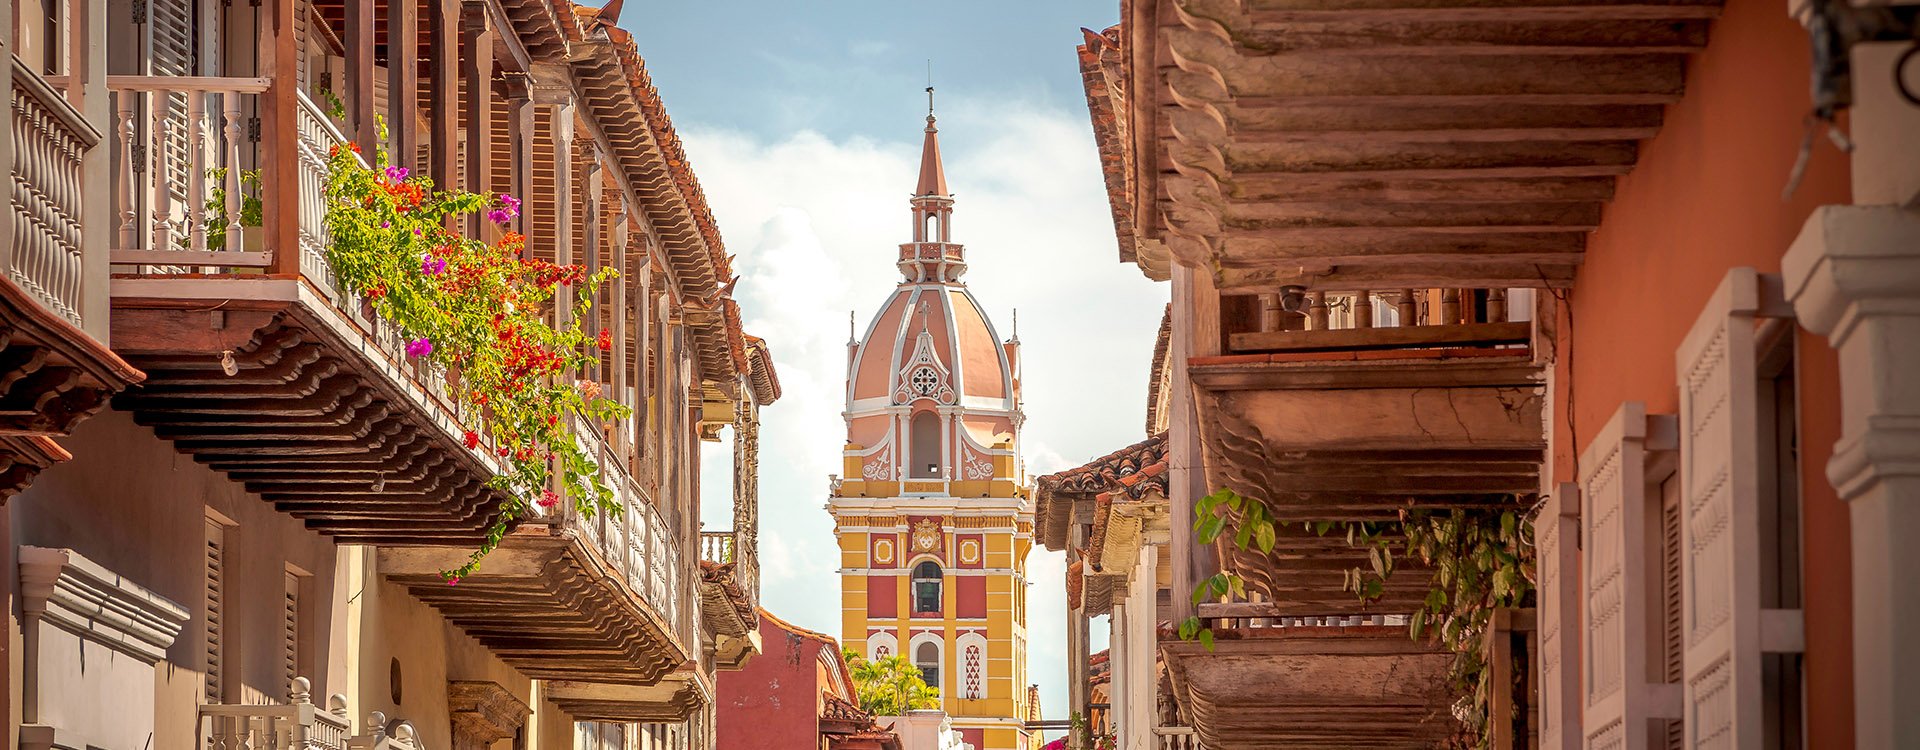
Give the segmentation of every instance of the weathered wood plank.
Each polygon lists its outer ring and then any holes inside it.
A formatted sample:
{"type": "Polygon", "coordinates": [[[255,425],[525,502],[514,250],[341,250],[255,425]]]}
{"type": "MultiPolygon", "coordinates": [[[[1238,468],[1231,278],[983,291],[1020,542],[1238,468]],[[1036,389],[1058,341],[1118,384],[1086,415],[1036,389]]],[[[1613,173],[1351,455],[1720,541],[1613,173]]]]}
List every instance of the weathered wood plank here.
{"type": "Polygon", "coordinates": [[[1496,346],[1528,343],[1532,324],[1525,322],[1434,326],[1406,326],[1402,327],[1313,331],[1282,331],[1235,333],[1228,336],[1234,352],[1310,352],[1385,349],[1420,347],[1476,345],[1496,346]]]}

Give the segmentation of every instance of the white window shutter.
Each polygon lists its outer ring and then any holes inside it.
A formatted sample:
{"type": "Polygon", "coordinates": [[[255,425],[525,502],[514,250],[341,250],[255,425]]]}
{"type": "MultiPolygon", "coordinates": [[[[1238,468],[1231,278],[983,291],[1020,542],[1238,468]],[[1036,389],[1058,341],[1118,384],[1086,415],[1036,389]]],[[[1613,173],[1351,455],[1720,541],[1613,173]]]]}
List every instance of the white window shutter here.
{"type": "Polygon", "coordinates": [[[1681,425],[1683,666],[1686,746],[1692,748],[1759,747],[1762,728],[1761,638],[1755,325],[1760,296],[1758,275],[1751,267],[1730,270],[1676,353],[1681,425]]]}
{"type": "Polygon", "coordinates": [[[1579,501],[1576,483],[1561,483],[1548,499],[1535,526],[1539,584],[1540,697],[1542,704],[1540,717],[1542,750],[1574,750],[1582,746],[1579,689],[1580,638],[1578,567],[1579,501]]]}
{"type": "Polygon", "coordinates": [[[1586,563],[1584,572],[1585,626],[1583,649],[1584,746],[1590,750],[1638,750],[1647,746],[1648,688],[1646,683],[1647,641],[1643,632],[1647,614],[1648,562],[1645,557],[1645,446],[1648,420],[1643,402],[1624,402],[1580,458],[1582,525],[1586,563]]]}

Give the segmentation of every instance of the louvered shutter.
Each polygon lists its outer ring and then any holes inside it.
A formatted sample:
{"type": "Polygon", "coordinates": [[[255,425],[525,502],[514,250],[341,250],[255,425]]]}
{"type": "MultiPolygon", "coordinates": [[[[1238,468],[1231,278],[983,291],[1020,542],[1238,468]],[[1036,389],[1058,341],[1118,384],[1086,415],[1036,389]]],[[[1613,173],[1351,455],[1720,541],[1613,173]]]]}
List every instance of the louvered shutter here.
{"type": "Polygon", "coordinates": [[[283,670],[283,683],[291,685],[294,679],[302,676],[300,659],[301,643],[301,626],[303,614],[302,587],[302,577],[292,572],[286,572],[285,577],[283,608],[283,646],[282,650],[283,670]]]}
{"type": "Polygon", "coordinates": [[[1535,528],[1538,560],[1539,590],[1541,737],[1542,750],[1572,750],[1581,746],[1578,665],[1580,660],[1579,611],[1578,560],[1579,508],[1577,484],[1562,483],[1548,499],[1535,528]]]}
{"type": "Polygon", "coordinates": [[[206,520],[204,591],[204,654],[205,702],[211,704],[223,703],[224,693],[225,642],[224,634],[227,527],[212,518],[206,520]]]}
{"type": "Polygon", "coordinates": [[[1736,268],[1727,275],[1676,353],[1681,422],[1683,667],[1687,748],[1759,747],[1762,728],[1761,640],[1755,322],[1759,299],[1759,278],[1752,268],[1736,268]]]}
{"type": "Polygon", "coordinates": [[[1586,553],[1584,587],[1586,632],[1582,650],[1585,747],[1591,750],[1639,749],[1647,746],[1646,684],[1647,644],[1642,632],[1646,620],[1647,562],[1645,558],[1645,442],[1648,427],[1645,406],[1639,402],[1625,402],[1580,458],[1581,473],[1582,527],[1586,553]]]}
{"type": "MultiPolygon", "coordinates": [[[[173,207],[175,215],[155,219],[173,220],[178,217],[186,199],[187,172],[191,163],[188,151],[189,141],[188,102],[185,93],[158,94],[149,101],[148,121],[143,125],[151,130],[149,143],[156,145],[143,166],[158,171],[163,178],[169,205],[173,207]]],[[[194,10],[190,0],[144,0],[145,16],[141,31],[147,75],[178,77],[191,76],[197,73],[194,58],[194,10]]],[[[150,200],[158,201],[160,196],[155,195],[150,200]]]]}
{"type": "MultiPolygon", "coordinates": [[[[1661,485],[1659,528],[1660,532],[1660,566],[1659,581],[1661,586],[1659,643],[1661,651],[1662,682],[1678,685],[1683,681],[1683,662],[1681,613],[1682,609],[1681,500],[1680,479],[1674,476],[1661,485]]],[[[1681,750],[1684,746],[1683,722],[1669,719],[1661,728],[1660,746],[1666,750],[1681,750]]]]}

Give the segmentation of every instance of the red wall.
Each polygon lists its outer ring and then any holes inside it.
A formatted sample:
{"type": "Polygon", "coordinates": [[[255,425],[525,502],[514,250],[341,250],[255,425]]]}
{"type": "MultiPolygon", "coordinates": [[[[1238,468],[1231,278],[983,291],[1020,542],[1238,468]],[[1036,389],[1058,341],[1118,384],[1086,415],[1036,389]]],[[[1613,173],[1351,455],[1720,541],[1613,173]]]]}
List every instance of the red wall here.
{"type": "Polygon", "coordinates": [[[987,603],[986,578],[982,576],[955,576],[954,580],[957,588],[956,605],[956,616],[962,618],[985,618],[987,614],[987,603]]]}
{"type": "Polygon", "coordinates": [[[870,619],[889,619],[897,617],[899,596],[895,576],[867,576],[867,614],[870,619]]]}
{"type": "MultiPolygon", "coordinates": [[[[1781,257],[1815,206],[1850,201],[1846,160],[1823,138],[1816,139],[1814,160],[1790,201],[1780,197],[1799,149],[1808,106],[1808,37],[1777,0],[1731,0],[1712,27],[1709,48],[1689,65],[1685,99],[1669,107],[1661,134],[1641,145],[1639,165],[1618,183],[1617,195],[1588,244],[1585,262],[1568,294],[1573,320],[1560,319],[1558,365],[1563,384],[1571,367],[1572,409],[1561,399],[1553,405],[1558,434],[1555,477],[1566,482],[1573,477],[1573,459],[1625,400],[1645,401],[1650,413],[1677,413],[1674,351],[1729,268],[1752,265],[1763,273],[1778,273],[1781,257]],[[1567,441],[1569,416],[1575,441],[1567,441]]],[[[1847,511],[1825,479],[1825,466],[1839,432],[1837,358],[1822,338],[1803,332],[1798,335],[1802,420],[1803,528],[1808,681],[1807,708],[1811,748],[1843,748],[1852,746],[1849,556],[1847,511]]]]}
{"type": "Polygon", "coordinates": [[[718,673],[717,680],[716,750],[763,750],[767,748],[810,748],[818,746],[820,696],[819,648],[827,646],[818,639],[784,629],[774,618],[762,616],[759,628],[764,652],[750,659],[742,671],[718,673]]]}

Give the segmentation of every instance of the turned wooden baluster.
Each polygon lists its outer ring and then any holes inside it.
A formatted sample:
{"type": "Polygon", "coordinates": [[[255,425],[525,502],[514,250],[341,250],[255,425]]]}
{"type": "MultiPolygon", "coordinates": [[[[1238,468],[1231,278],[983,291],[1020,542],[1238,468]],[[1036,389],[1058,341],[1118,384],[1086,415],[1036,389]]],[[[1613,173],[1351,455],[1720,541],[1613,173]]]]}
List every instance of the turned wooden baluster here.
{"type": "Polygon", "coordinates": [[[224,93],[224,124],[223,161],[227,168],[224,182],[227,223],[225,237],[225,249],[235,251],[244,249],[242,215],[243,198],[241,191],[241,144],[243,136],[243,118],[240,104],[241,93],[229,91],[224,93]]]}
{"type": "Polygon", "coordinates": [[[1408,327],[1417,325],[1417,310],[1412,289],[1401,289],[1397,298],[1395,307],[1399,326],[1408,327]]]}
{"type": "Polygon", "coordinates": [[[207,174],[202,162],[209,126],[206,121],[205,92],[194,91],[187,94],[188,112],[186,124],[188,140],[187,151],[189,156],[186,177],[186,204],[185,209],[187,237],[189,249],[196,251],[206,251],[208,240],[206,230],[205,201],[207,174]]]}
{"type": "Polygon", "coordinates": [[[1353,308],[1354,327],[1362,329],[1374,328],[1372,291],[1368,290],[1360,290],[1355,293],[1353,308]]]}
{"type": "Polygon", "coordinates": [[[134,100],[137,95],[129,92],[122,92],[113,98],[119,141],[118,179],[115,199],[121,221],[118,233],[120,247],[130,249],[137,247],[139,235],[134,161],[133,160],[136,110],[134,100]]]}
{"type": "Polygon", "coordinates": [[[1488,294],[1487,315],[1487,322],[1493,323],[1506,322],[1508,318],[1508,291],[1503,288],[1490,289],[1488,294]]]}
{"type": "Polygon", "coordinates": [[[1279,295],[1274,293],[1264,293],[1258,295],[1258,331],[1263,332],[1272,332],[1281,330],[1281,307],[1279,295]]]}
{"type": "Polygon", "coordinates": [[[1309,293],[1309,317],[1312,330],[1326,330],[1329,326],[1329,311],[1324,291],[1315,290],[1309,293]]]}
{"type": "Polygon", "coordinates": [[[175,233],[172,223],[173,206],[168,174],[170,166],[167,150],[174,124],[167,116],[169,107],[169,91],[157,90],[152,93],[150,102],[151,128],[151,142],[147,156],[148,175],[152,193],[152,205],[148,219],[152,227],[152,250],[173,250],[175,233]]]}
{"type": "Polygon", "coordinates": [[[1453,325],[1461,322],[1461,291],[1456,288],[1449,288],[1442,291],[1441,323],[1447,325],[1453,325]]]}

